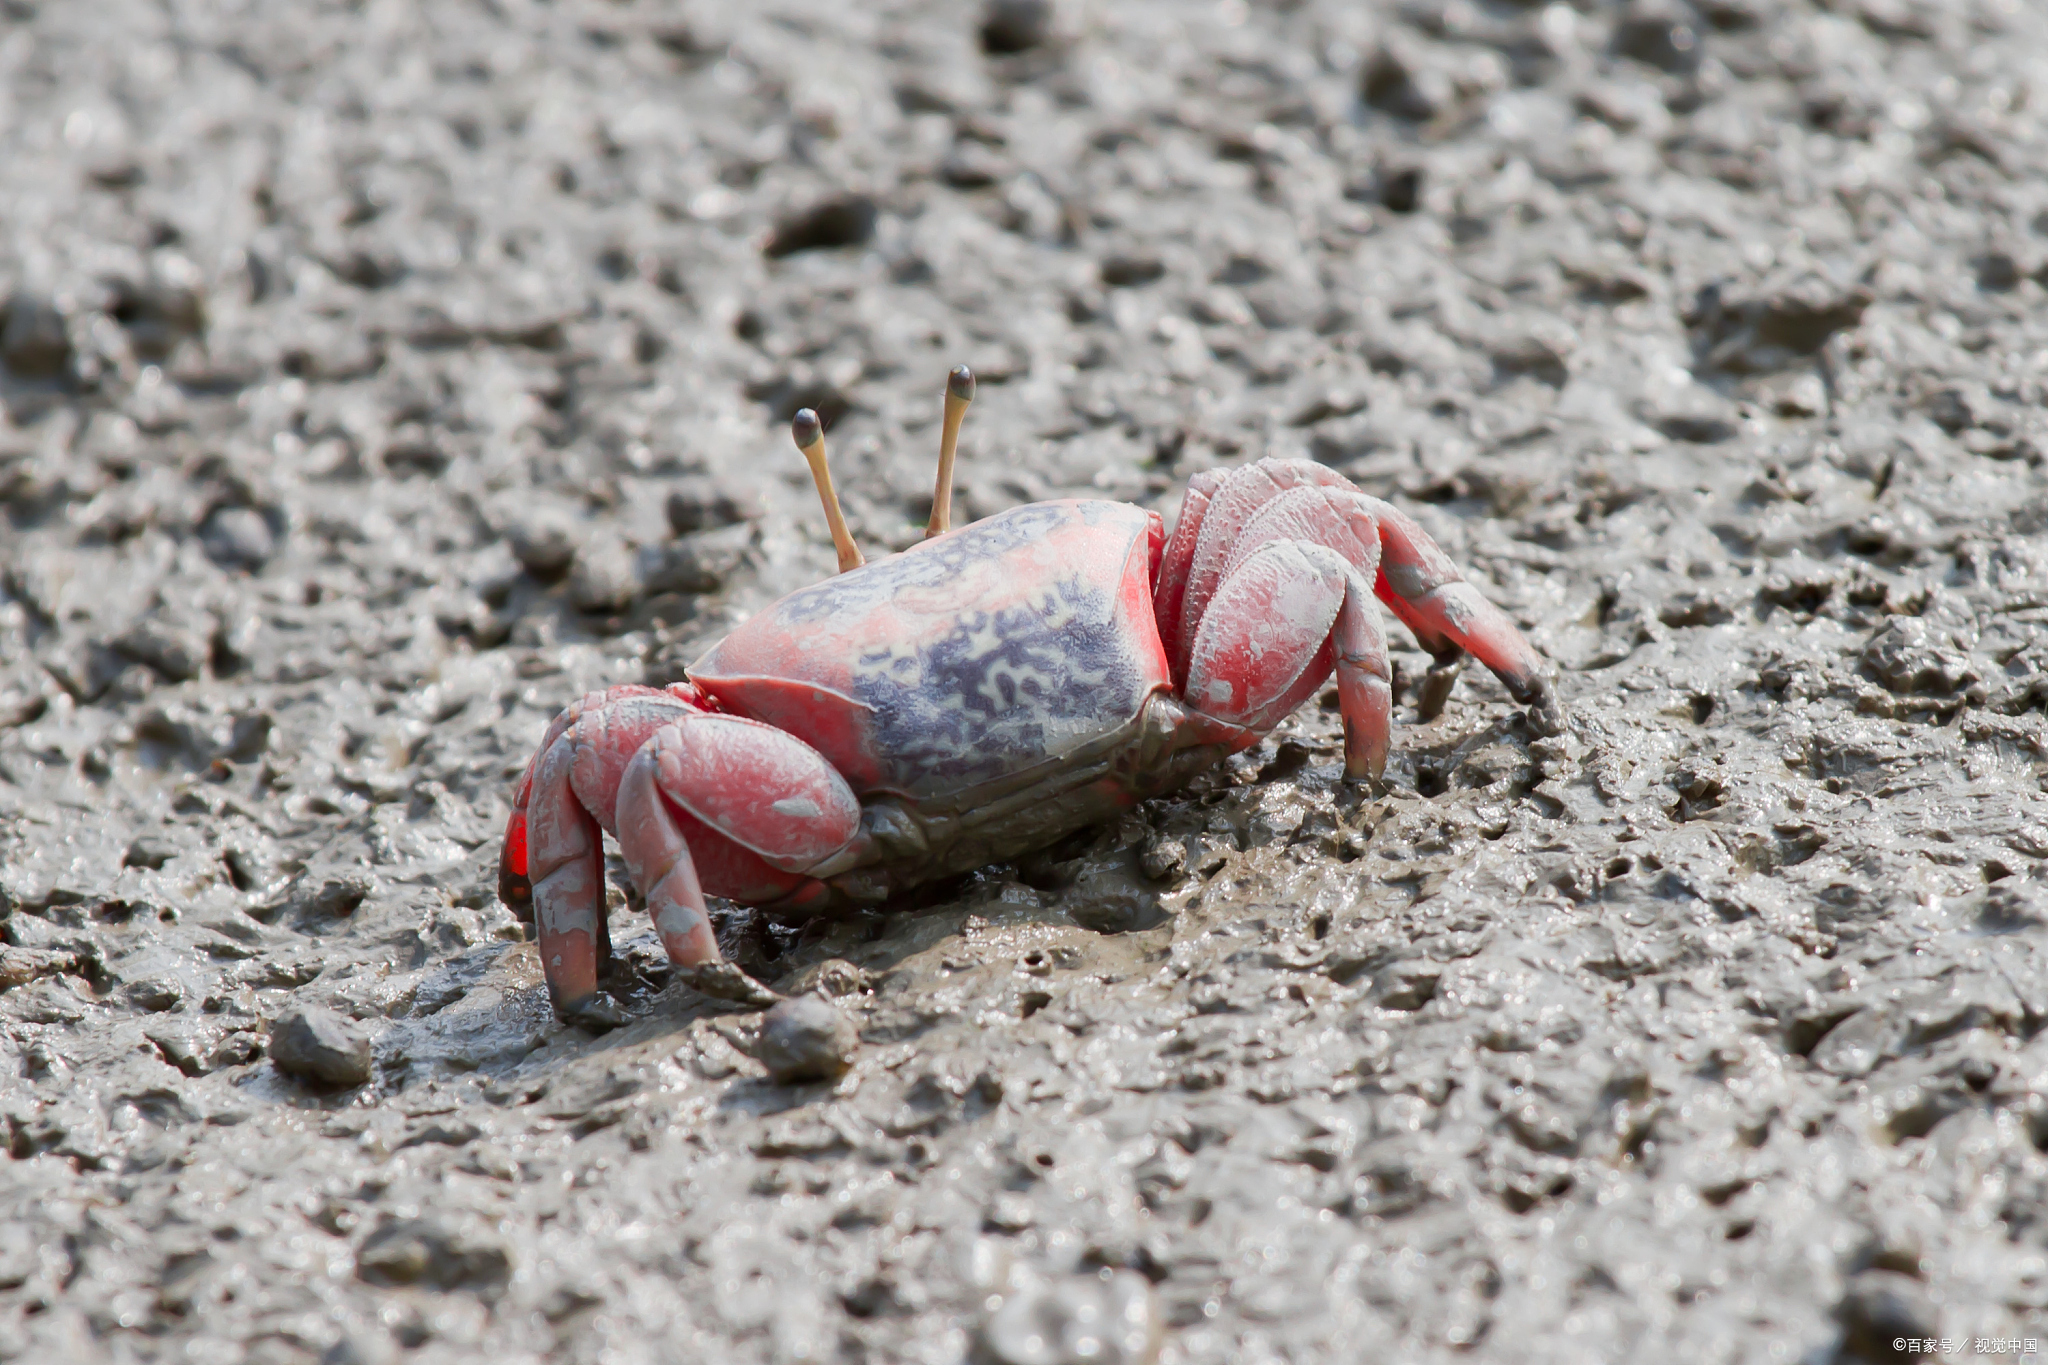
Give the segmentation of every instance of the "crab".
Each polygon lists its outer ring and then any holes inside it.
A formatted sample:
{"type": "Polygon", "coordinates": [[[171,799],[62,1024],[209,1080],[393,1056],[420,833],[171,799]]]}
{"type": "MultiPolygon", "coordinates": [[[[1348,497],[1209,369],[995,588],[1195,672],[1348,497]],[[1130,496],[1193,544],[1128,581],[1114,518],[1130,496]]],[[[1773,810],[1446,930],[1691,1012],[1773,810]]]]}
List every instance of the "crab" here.
{"type": "Polygon", "coordinates": [[[937,487],[925,538],[904,552],[864,563],[834,495],[818,417],[798,412],[792,434],[810,466],[839,557],[839,575],[796,591],[748,618],[666,688],[628,685],[588,694],[555,717],[516,789],[501,856],[499,896],[516,915],[536,922],[546,983],[563,1019],[603,1029],[625,1017],[598,985],[609,956],[602,836],[612,835],[676,970],[704,993],[763,1006],[779,997],[721,957],[706,894],[798,917],[886,901],[905,888],[1022,856],[1176,788],[1263,737],[1335,675],[1347,781],[1378,783],[1387,761],[1394,685],[1375,595],[1437,660],[1418,692],[1425,717],[1440,708],[1466,652],[1488,666],[1542,734],[1562,727],[1553,671],[1411,517],[1315,462],[1272,458],[1191,479],[1170,538],[1158,513],[1121,502],[1073,499],[1032,503],[949,530],[953,463],[974,377],[963,365],[948,376],[937,487]]]}

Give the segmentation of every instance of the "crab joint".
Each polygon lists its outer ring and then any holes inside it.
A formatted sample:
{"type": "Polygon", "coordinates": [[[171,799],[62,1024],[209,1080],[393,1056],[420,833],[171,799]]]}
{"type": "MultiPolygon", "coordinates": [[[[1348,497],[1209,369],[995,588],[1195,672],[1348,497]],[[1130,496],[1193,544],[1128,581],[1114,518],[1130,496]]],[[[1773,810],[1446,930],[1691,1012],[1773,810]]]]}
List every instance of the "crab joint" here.
{"type": "Polygon", "coordinates": [[[949,529],[954,468],[958,439],[965,413],[975,394],[975,378],[967,366],[959,365],[949,373],[945,398],[940,459],[930,519],[925,534],[927,539],[943,534],[949,529]]]}
{"type": "Polygon", "coordinates": [[[792,437],[809,465],[818,491],[837,552],[840,573],[859,567],[865,562],[848,529],[832,483],[826,455],[822,424],[817,412],[805,407],[796,413],[792,422],[792,437]]]}

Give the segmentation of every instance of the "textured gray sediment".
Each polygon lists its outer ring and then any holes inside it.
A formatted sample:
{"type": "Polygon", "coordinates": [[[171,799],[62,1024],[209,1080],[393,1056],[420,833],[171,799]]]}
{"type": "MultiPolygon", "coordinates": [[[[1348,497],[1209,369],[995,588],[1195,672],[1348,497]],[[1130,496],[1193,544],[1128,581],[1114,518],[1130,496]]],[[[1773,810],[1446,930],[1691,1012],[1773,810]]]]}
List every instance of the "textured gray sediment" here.
{"type": "MultiPolygon", "coordinates": [[[[1879,1361],[2048,1332],[2048,416],[2048,10],[1999,0],[1049,4],[0,0],[0,1336],[0,1358],[39,1362],[1297,1361],[1879,1361]],[[1190,474],[1271,454],[1314,457],[1414,513],[1562,671],[1568,733],[1537,736],[1493,678],[1468,668],[1438,719],[1416,714],[1425,656],[1394,629],[1406,689],[1385,793],[1343,786],[1335,711],[1316,703],[1197,789],[1053,851],[868,916],[804,927],[727,914],[728,951],[783,992],[819,991],[861,1040],[843,1078],[782,1086],[756,1056],[761,1019],[673,981],[645,919],[614,896],[626,1027],[598,1037],[553,1021],[534,950],[493,894],[508,789],[553,712],[592,687],[670,678],[733,623],[835,563],[786,422],[799,405],[824,412],[853,529],[871,553],[912,543],[927,509],[946,369],[976,369],[955,515],[1084,492],[1172,511],[1190,474]]],[[[844,1050],[832,1016],[807,1006],[825,1062],[844,1050]]]]}

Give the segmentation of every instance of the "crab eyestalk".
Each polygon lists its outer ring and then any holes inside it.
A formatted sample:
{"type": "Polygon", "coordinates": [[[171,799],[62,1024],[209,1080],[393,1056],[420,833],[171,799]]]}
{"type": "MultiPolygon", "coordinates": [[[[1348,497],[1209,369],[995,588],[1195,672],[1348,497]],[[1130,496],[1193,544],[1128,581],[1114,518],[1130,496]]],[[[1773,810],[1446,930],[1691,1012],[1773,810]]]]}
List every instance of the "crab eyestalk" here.
{"type": "Polygon", "coordinates": [[[814,410],[805,407],[796,413],[792,422],[792,438],[809,465],[821,500],[837,553],[840,573],[862,566],[865,562],[848,529],[832,482],[828,466],[821,419],[814,410]]]}
{"type": "Polygon", "coordinates": [[[949,528],[954,469],[958,438],[967,408],[975,395],[975,378],[967,366],[959,365],[949,373],[945,398],[940,459],[930,519],[925,534],[927,539],[946,533],[949,528]]]}

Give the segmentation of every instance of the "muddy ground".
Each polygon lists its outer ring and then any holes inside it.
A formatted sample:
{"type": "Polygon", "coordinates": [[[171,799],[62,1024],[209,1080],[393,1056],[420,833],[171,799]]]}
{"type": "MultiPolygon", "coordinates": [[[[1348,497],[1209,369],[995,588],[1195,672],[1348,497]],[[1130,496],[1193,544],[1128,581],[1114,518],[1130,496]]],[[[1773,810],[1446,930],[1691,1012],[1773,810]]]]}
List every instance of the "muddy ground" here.
{"type": "MultiPolygon", "coordinates": [[[[998,1361],[1790,1361],[1956,1359],[2048,1330],[2048,417],[2048,11],[2020,0],[1293,3],[697,4],[656,0],[0,1],[0,1264],[0,1358],[63,1362],[998,1361]],[[1044,856],[854,920],[790,927],[731,912],[727,948],[766,979],[833,992],[863,1039],[844,1081],[779,1086],[751,1054],[759,1019],[671,983],[645,920],[614,894],[626,1028],[600,1037],[552,1022],[533,949],[492,893],[509,788],[552,713],[590,687],[667,679],[747,612],[831,570],[832,552],[784,423],[800,404],[825,411],[855,533],[872,549],[907,546],[927,508],[944,371],[963,359],[981,374],[960,475],[966,515],[1077,493],[1173,509],[1189,474],[1270,454],[1314,457],[1415,513],[1562,669],[1569,733],[1541,739],[1480,669],[1427,724],[1407,690],[1385,793],[1344,787],[1333,710],[1315,704],[1199,788],[1044,856]],[[317,1005],[369,1040],[369,1083],[323,1089],[278,1070],[273,1022],[317,1005]]],[[[1429,662],[1397,629],[1405,678],[1429,662]]]]}

